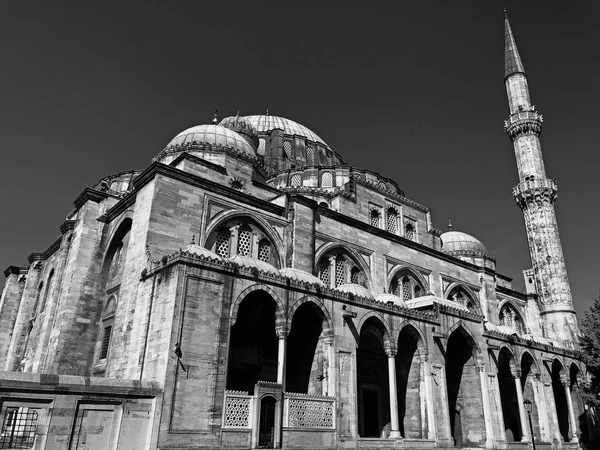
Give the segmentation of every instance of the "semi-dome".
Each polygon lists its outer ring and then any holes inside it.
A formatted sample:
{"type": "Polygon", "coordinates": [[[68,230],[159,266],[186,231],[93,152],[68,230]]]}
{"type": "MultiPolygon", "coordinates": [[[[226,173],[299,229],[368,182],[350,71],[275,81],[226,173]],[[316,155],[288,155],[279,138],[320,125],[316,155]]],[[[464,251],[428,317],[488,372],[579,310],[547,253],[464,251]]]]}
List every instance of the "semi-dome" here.
{"type": "Polygon", "coordinates": [[[247,119],[243,117],[238,115],[224,118],[218,125],[225,127],[234,131],[243,136],[255,149],[258,147],[259,141],[258,134],[256,129],[247,119]]]}
{"type": "Polygon", "coordinates": [[[324,146],[329,147],[317,134],[303,125],[289,119],[271,115],[251,115],[243,117],[257,130],[258,133],[269,133],[274,129],[279,129],[283,130],[284,134],[301,136],[310,141],[322,144],[324,146]]]}
{"type": "Polygon", "coordinates": [[[374,299],[373,295],[368,289],[363,286],[357,284],[351,283],[347,283],[334,288],[340,291],[352,294],[355,296],[364,297],[374,299]]]}
{"type": "Polygon", "coordinates": [[[272,274],[279,275],[279,270],[272,265],[264,261],[253,258],[249,256],[245,256],[238,254],[230,258],[230,261],[235,263],[241,266],[249,268],[254,268],[266,273],[270,273],[272,274]]]}
{"type": "Polygon", "coordinates": [[[376,302],[377,301],[384,303],[388,303],[391,302],[396,305],[402,307],[406,307],[406,304],[404,300],[398,296],[393,294],[387,293],[381,293],[383,294],[379,294],[376,298],[376,302]]]}
{"type": "Polygon", "coordinates": [[[442,248],[443,252],[451,254],[458,254],[479,253],[488,254],[488,252],[484,245],[477,239],[470,235],[459,231],[449,231],[441,234],[442,248]]]}
{"type": "Polygon", "coordinates": [[[186,253],[189,254],[217,260],[222,260],[223,258],[215,253],[209,250],[194,243],[192,243],[181,249],[182,253],[186,253]]]}
{"type": "Polygon", "coordinates": [[[313,275],[307,272],[294,268],[287,267],[280,270],[280,274],[285,277],[299,281],[308,283],[312,284],[316,284],[323,285],[323,283],[320,279],[313,275]]]}
{"type": "Polygon", "coordinates": [[[216,147],[213,149],[224,148],[228,148],[247,156],[253,158],[255,157],[255,151],[242,135],[226,127],[212,124],[200,125],[189,128],[180,133],[173,138],[165,148],[165,151],[181,149],[192,149],[197,148],[202,150],[208,147],[216,147]]]}

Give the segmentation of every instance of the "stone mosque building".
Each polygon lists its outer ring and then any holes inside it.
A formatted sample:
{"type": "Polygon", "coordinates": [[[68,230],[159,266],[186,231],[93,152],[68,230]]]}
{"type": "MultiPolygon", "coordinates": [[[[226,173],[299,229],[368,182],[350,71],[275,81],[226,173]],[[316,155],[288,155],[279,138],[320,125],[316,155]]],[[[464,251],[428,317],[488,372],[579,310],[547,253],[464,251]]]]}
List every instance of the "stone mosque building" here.
{"type": "Polygon", "coordinates": [[[202,449],[296,448],[407,449],[458,447],[498,449],[530,447],[533,439],[538,449],[579,449],[581,437],[594,438],[594,421],[577,392],[585,373],[577,346],[578,329],[555,215],[556,181],[547,177],[539,141],[543,120],[530,101],[527,78],[509,24],[505,19],[505,81],[510,113],[504,127],[515,149],[519,181],[512,193],[524,216],[533,267],[523,270],[527,293],[514,291],[511,279],[497,272],[495,258],[477,238],[455,230],[444,232],[434,228],[430,209],[407,196],[395,181],[367,169],[349,166],[318,134],[291,120],[271,115],[236,116],[187,129],[173,138],[144,171],[129,170],[112,175],[81,191],[60,229],[60,238],[43,251],[29,255],[27,266],[9,266],[0,308],[0,449],[202,449]]]}

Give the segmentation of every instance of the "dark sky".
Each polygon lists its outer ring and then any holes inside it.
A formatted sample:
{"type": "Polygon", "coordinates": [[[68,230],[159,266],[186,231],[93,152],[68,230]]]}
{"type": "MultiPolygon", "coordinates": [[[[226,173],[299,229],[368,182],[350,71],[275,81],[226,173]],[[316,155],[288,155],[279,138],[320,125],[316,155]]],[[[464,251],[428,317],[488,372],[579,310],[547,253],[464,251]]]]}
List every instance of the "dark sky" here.
{"type": "Polygon", "coordinates": [[[576,308],[579,314],[588,309],[599,288],[598,229],[598,108],[600,104],[600,60],[598,56],[600,1],[526,1],[318,2],[203,1],[185,2],[36,2],[24,0],[1,3],[0,10],[0,191],[0,270],[11,264],[25,265],[28,254],[45,250],[59,235],[59,228],[78,194],[103,176],[126,169],[144,169],[173,136],[189,126],[210,122],[215,106],[221,115],[265,113],[291,118],[311,128],[352,165],[369,168],[398,181],[408,197],[432,208],[434,226],[445,230],[450,216],[456,229],[475,235],[497,257],[498,271],[514,278],[513,288],[523,290],[521,270],[530,266],[522,215],[510,192],[518,180],[512,145],[502,129],[508,110],[503,80],[503,6],[506,6],[529,80],[533,102],[546,119],[542,142],[548,176],[559,181],[557,213],[576,308]]]}

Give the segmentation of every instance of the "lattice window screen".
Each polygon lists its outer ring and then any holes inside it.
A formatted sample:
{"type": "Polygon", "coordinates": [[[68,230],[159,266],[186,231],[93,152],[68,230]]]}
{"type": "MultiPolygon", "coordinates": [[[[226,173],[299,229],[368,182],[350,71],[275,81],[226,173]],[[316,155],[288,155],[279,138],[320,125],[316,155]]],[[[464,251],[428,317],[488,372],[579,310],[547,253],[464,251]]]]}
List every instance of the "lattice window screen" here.
{"type": "Polygon", "coordinates": [[[262,261],[269,262],[271,254],[271,246],[270,242],[266,239],[262,239],[259,243],[258,250],[258,259],[262,261]]]}
{"type": "Polygon", "coordinates": [[[291,181],[291,186],[294,187],[300,187],[302,183],[302,180],[300,175],[298,174],[296,174],[292,176],[291,181]]]}
{"type": "Polygon", "coordinates": [[[305,399],[293,398],[289,400],[289,412],[288,419],[290,427],[325,428],[333,428],[333,402],[327,402],[305,399]]]}
{"type": "Polygon", "coordinates": [[[33,447],[37,430],[38,413],[26,407],[22,408],[11,407],[6,409],[5,415],[0,436],[0,449],[28,449],[33,447]]]}
{"type": "Polygon", "coordinates": [[[387,231],[394,233],[398,232],[397,231],[397,213],[395,209],[390,207],[387,211],[387,231]]]}
{"type": "Polygon", "coordinates": [[[412,298],[411,285],[412,284],[410,279],[406,276],[402,278],[402,284],[403,298],[406,302],[412,298]]]}
{"type": "Polygon", "coordinates": [[[229,427],[248,428],[249,426],[250,407],[251,399],[249,398],[234,397],[226,396],[225,413],[225,421],[224,426],[229,427]]]}
{"type": "Polygon", "coordinates": [[[370,224],[375,227],[379,227],[380,223],[380,216],[379,211],[375,210],[372,210],[370,214],[370,224]]]}
{"type": "Polygon", "coordinates": [[[224,258],[229,258],[230,242],[231,232],[227,229],[222,229],[218,231],[216,241],[215,248],[215,252],[220,256],[224,258]]]}
{"type": "Polygon", "coordinates": [[[266,147],[266,143],[265,139],[261,138],[260,137],[257,152],[260,155],[265,155],[266,147]]]}
{"type": "Polygon", "coordinates": [[[112,329],[112,325],[106,325],[104,328],[103,339],[102,339],[100,355],[100,359],[106,359],[108,354],[109,345],[111,336],[112,329]]]}
{"type": "Polygon", "coordinates": [[[252,230],[248,225],[244,224],[239,228],[238,237],[237,254],[244,256],[251,256],[251,246],[252,230]]]}
{"type": "Polygon", "coordinates": [[[333,180],[331,172],[324,172],[322,176],[321,186],[324,187],[332,187],[333,185],[333,180]]]}
{"type": "Polygon", "coordinates": [[[291,149],[292,151],[292,146],[290,142],[288,141],[284,141],[283,146],[284,151],[285,155],[288,159],[290,159],[292,158],[291,149]]]}
{"type": "Polygon", "coordinates": [[[346,283],[346,262],[343,256],[339,255],[336,259],[336,263],[335,284],[336,287],[342,285],[346,283]]]}
{"type": "Polygon", "coordinates": [[[350,282],[355,284],[359,284],[359,279],[360,269],[356,268],[358,267],[353,267],[351,271],[351,277],[350,282]]]}
{"type": "Polygon", "coordinates": [[[327,288],[330,286],[330,264],[329,259],[325,258],[323,259],[322,259],[319,265],[319,278],[327,288]]]}
{"type": "Polygon", "coordinates": [[[307,158],[307,164],[311,164],[310,165],[314,164],[314,161],[315,151],[313,147],[307,147],[306,152],[307,158]]]}
{"type": "Polygon", "coordinates": [[[400,284],[397,278],[394,278],[391,283],[390,288],[390,293],[391,293],[398,296],[400,295],[399,289],[400,291],[400,284]]]}

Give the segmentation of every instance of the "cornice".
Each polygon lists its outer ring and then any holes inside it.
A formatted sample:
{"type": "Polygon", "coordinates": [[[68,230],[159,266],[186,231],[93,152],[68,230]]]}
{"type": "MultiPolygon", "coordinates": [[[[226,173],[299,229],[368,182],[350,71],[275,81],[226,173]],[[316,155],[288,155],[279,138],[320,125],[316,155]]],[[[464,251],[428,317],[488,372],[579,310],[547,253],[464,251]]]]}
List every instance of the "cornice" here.
{"type": "Polygon", "coordinates": [[[31,264],[36,261],[45,260],[54,254],[60,247],[62,240],[62,236],[61,236],[47,248],[44,252],[32,253],[27,258],[29,263],[31,264]]]}
{"type": "Polygon", "coordinates": [[[525,294],[505,287],[498,285],[496,287],[496,291],[499,293],[521,300],[526,301],[528,296],[525,294]]]}
{"type": "Polygon", "coordinates": [[[28,268],[26,267],[22,267],[11,265],[6,269],[3,271],[4,275],[7,279],[10,275],[14,274],[18,275],[23,273],[27,273],[28,272],[28,268]]]}
{"type": "Polygon", "coordinates": [[[73,202],[77,210],[84,205],[88,201],[92,201],[98,203],[107,198],[109,194],[104,192],[93,189],[88,187],[84,189],[80,195],[73,202]]]}
{"type": "Polygon", "coordinates": [[[73,230],[75,226],[76,221],[74,220],[65,220],[60,226],[59,228],[61,232],[61,234],[64,234],[71,230],[73,230]]]}

